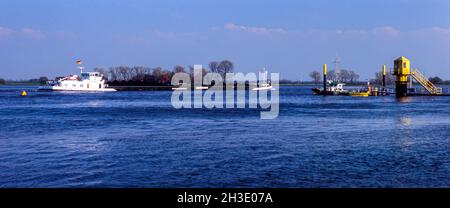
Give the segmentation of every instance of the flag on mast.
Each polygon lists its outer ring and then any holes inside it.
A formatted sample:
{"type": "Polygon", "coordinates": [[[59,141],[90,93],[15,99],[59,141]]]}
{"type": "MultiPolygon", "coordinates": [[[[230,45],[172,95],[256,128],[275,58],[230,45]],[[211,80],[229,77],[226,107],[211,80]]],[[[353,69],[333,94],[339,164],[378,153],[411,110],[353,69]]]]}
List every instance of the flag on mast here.
{"type": "Polygon", "coordinates": [[[83,72],[83,67],[80,65],[82,65],[82,61],[81,60],[77,60],[76,62],[78,66],[79,64],[79,67],[78,68],[80,69],[81,75],[83,72]]]}

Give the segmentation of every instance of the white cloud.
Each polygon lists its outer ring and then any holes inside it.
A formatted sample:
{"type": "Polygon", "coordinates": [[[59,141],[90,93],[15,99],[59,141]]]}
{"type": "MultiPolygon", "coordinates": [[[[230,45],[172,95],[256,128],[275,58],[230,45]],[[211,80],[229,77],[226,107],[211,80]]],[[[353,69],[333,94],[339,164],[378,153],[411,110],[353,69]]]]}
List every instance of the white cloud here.
{"type": "Polygon", "coordinates": [[[303,37],[329,38],[332,37],[350,37],[348,38],[361,37],[375,36],[384,37],[394,37],[400,35],[400,31],[395,28],[391,26],[386,26],[369,29],[337,29],[333,30],[313,29],[315,28],[297,31],[288,31],[284,29],[280,28],[258,27],[246,26],[230,23],[226,24],[222,27],[226,30],[233,31],[244,32],[256,34],[284,34],[295,35],[303,37]]]}
{"type": "Polygon", "coordinates": [[[45,34],[39,30],[34,29],[30,28],[25,28],[21,30],[21,32],[24,36],[29,37],[35,39],[41,39],[45,38],[45,34]]]}
{"type": "Polygon", "coordinates": [[[431,31],[431,32],[442,35],[449,37],[450,37],[450,28],[434,27],[430,29],[431,31]]]}
{"type": "Polygon", "coordinates": [[[339,35],[357,35],[355,36],[367,35],[368,33],[368,32],[364,30],[356,29],[344,30],[339,29],[335,30],[335,33],[339,35]]]}
{"type": "Polygon", "coordinates": [[[14,31],[14,30],[8,28],[2,27],[0,27],[0,38],[3,37],[7,37],[13,35],[14,31]]]}
{"type": "Polygon", "coordinates": [[[426,39],[435,39],[435,38],[439,39],[450,40],[450,28],[438,27],[433,27],[431,28],[421,29],[417,30],[412,33],[415,37],[418,37],[426,39]]]}
{"type": "Polygon", "coordinates": [[[416,39],[421,38],[434,38],[450,40],[450,28],[438,27],[425,28],[403,31],[391,26],[384,26],[365,29],[337,29],[333,30],[321,29],[315,29],[313,28],[301,30],[286,30],[281,28],[259,27],[247,26],[228,23],[223,26],[223,29],[229,31],[242,32],[254,34],[288,35],[292,37],[311,39],[323,39],[346,38],[359,38],[363,39],[368,38],[375,38],[388,40],[407,37],[416,39]]]}
{"type": "Polygon", "coordinates": [[[330,30],[314,29],[310,29],[302,31],[296,32],[288,32],[294,34],[296,33],[302,35],[306,35],[310,37],[317,37],[321,38],[325,37],[328,38],[332,37],[349,38],[364,38],[372,36],[384,38],[391,37],[395,37],[401,34],[398,30],[393,27],[389,26],[379,27],[371,29],[342,29],[330,30]]]}
{"type": "Polygon", "coordinates": [[[233,24],[234,23],[229,23],[224,25],[224,29],[232,31],[238,31],[251,33],[260,34],[270,34],[275,33],[282,34],[287,33],[284,29],[278,28],[259,27],[246,26],[233,24]]]}
{"type": "Polygon", "coordinates": [[[39,30],[34,29],[30,28],[24,28],[20,30],[16,30],[0,26],[0,38],[6,37],[10,37],[15,38],[17,37],[37,39],[41,39],[45,38],[45,34],[39,30]]]}
{"type": "Polygon", "coordinates": [[[386,26],[382,27],[378,27],[371,30],[372,34],[381,36],[388,37],[398,36],[400,33],[401,32],[391,26],[386,26]]]}

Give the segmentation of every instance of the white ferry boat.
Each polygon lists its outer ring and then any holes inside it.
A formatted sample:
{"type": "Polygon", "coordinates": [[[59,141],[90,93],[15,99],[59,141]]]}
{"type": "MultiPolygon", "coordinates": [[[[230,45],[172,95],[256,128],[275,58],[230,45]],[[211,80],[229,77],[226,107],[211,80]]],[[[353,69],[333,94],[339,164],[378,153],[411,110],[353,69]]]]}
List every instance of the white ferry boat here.
{"type": "MultiPolygon", "coordinates": [[[[72,75],[59,79],[55,81],[48,81],[46,85],[39,88],[40,91],[84,91],[105,92],[113,92],[117,90],[108,87],[104,78],[101,73],[97,72],[82,72],[83,67],[80,66],[81,73],[81,77],[77,75],[72,75]]],[[[82,62],[78,61],[77,63],[79,64],[82,62]]]]}

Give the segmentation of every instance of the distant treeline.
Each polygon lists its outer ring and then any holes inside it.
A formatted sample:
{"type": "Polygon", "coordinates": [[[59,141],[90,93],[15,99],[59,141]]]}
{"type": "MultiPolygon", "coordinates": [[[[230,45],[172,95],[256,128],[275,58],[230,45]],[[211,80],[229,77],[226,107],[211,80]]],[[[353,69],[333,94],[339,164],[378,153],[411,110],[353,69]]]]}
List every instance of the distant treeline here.
{"type": "MultiPolygon", "coordinates": [[[[187,69],[181,65],[177,65],[171,70],[169,70],[158,67],[153,68],[149,67],[138,66],[130,67],[126,66],[110,67],[108,70],[103,68],[95,68],[94,70],[101,73],[108,81],[111,86],[163,86],[170,85],[172,77],[175,73],[180,73],[182,72],[190,74],[192,78],[194,75],[194,70],[193,66],[188,66],[187,69]]],[[[219,62],[213,61],[209,63],[209,69],[205,68],[202,69],[203,76],[210,72],[220,73],[224,78],[226,73],[232,73],[234,70],[234,64],[228,60],[224,60],[219,62]]]]}
{"type": "Polygon", "coordinates": [[[45,85],[48,80],[48,78],[46,77],[42,77],[38,78],[25,80],[6,80],[2,78],[0,78],[0,85],[45,85]]]}

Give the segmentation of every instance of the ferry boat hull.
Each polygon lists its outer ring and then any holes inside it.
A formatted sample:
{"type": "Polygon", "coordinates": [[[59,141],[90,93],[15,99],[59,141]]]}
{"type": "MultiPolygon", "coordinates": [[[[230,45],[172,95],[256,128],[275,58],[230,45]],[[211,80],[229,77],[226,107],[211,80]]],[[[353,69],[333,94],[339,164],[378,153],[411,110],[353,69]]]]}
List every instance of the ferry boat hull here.
{"type": "Polygon", "coordinates": [[[107,87],[109,86],[105,83],[105,80],[102,75],[98,72],[82,72],[80,77],[76,75],[73,75],[58,79],[57,81],[49,81],[46,86],[43,86],[38,89],[40,91],[67,91],[88,92],[114,92],[118,90],[111,88],[107,87]]]}
{"type": "Polygon", "coordinates": [[[335,95],[335,93],[331,91],[324,91],[318,88],[313,88],[312,90],[315,95],[335,95]]]}
{"type": "Polygon", "coordinates": [[[44,86],[37,89],[40,91],[70,91],[87,92],[116,92],[117,90],[112,88],[108,88],[94,89],[68,89],[63,87],[53,86],[44,86]]]}

